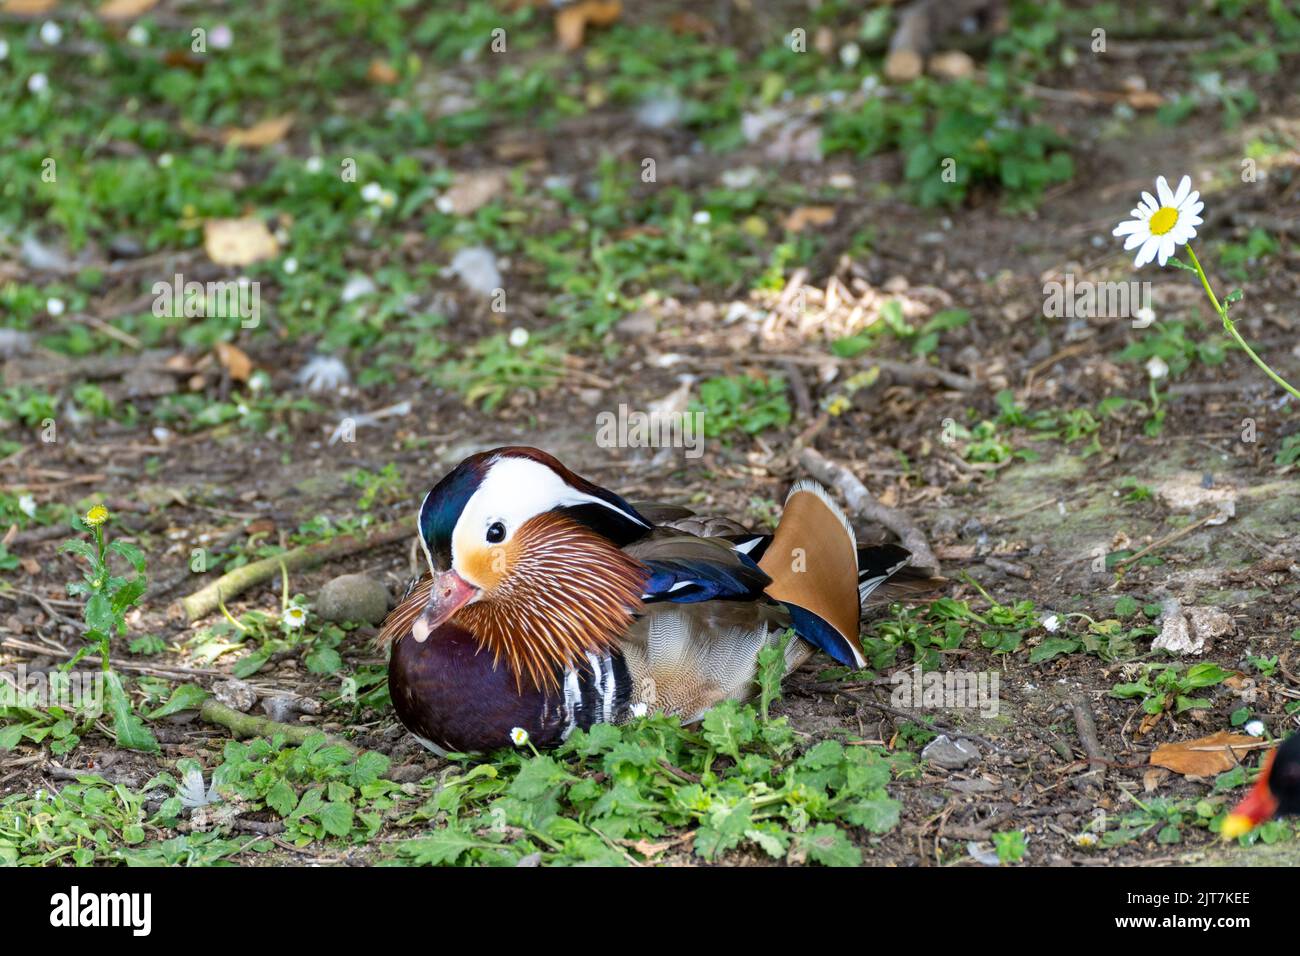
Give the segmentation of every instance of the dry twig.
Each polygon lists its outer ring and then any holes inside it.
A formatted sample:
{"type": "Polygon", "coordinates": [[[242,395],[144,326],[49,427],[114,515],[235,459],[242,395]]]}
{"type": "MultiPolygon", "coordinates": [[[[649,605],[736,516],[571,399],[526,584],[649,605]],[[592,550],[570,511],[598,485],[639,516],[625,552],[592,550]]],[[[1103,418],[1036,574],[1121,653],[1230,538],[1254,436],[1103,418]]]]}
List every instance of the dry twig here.
{"type": "Polygon", "coordinates": [[[1104,775],[1107,766],[1113,765],[1113,761],[1101,746],[1098,738],[1095,717],[1086,694],[1078,693],[1071,698],[1071,705],[1078,734],[1082,745],[1089,759],[1089,767],[1100,775],[1104,775]]]}
{"type": "Polygon", "coordinates": [[[363,537],[345,535],[291,550],[285,553],[237,568],[196,592],[182,599],[181,604],[188,619],[194,621],[216,610],[219,604],[276,575],[282,566],[290,570],[309,568],[343,557],[362,552],[402,540],[411,534],[411,528],[403,522],[380,525],[363,537]]]}

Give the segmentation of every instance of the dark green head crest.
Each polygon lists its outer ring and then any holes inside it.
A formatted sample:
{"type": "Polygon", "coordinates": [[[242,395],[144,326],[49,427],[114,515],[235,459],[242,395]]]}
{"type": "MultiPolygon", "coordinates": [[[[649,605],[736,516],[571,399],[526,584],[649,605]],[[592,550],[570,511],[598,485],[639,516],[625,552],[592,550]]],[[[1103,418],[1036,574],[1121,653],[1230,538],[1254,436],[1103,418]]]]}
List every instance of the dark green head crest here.
{"type": "Polygon", "coordinates": [[[421,506],[418,520],[419,532],[429,551],[435,570],[448,570],[451,565],[451,540],[453,531],[467,503],[478,487],[486,471],[491,452],[485,452],[467,458],[440,480],[426,496],[421,506]]]}

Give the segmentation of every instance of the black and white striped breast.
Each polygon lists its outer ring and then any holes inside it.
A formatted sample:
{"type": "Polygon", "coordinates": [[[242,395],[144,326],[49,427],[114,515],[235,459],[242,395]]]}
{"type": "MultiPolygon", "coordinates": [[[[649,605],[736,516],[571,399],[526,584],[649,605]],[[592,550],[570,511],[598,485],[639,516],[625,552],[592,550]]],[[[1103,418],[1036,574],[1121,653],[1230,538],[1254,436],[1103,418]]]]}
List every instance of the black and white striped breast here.
{"type": "MultiPolygon", "coordinates": [[[[587,653],[582,664],[564,669],[562,676],[560,693],[557,697],[549,699],[547,706],[554,704],[563,723],[562,739],[567,738],[575,728],[586,729],[597,723],[621,723],[631,716],[632,690],[632,678],[623,656],[617,653],[587,653]]],[[[543,723],[549,722],[544,713],[543,723]]]]}

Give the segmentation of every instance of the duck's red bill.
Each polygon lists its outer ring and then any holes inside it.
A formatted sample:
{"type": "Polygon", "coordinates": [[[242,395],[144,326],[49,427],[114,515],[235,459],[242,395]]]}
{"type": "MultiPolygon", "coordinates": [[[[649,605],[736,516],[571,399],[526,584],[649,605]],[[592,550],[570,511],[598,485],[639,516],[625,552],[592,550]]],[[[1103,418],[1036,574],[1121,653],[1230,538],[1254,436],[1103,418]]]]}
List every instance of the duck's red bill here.
{"type": "Polygon", "coordinates": [[[434,630],[453,617],[458,610],[478,596],[479,589],[465,581],[453,570],[436,573],[432,583],[429,600],[421,614],[412,625],[412,637],[422,644],[434,630]]]}
{"type": "Polygon", "coordinates": [[[1271,791],[1269,783],[1273,761],[1276,751],[1268,757],[1261,773],[1254,786],[1247,796],[1238,804],[1224,821],[1220,833],[1226,839],[1234,839],[1249,832],[1255,827],[1273,817],[1278,809],[1278,801],[1271,791]]]}

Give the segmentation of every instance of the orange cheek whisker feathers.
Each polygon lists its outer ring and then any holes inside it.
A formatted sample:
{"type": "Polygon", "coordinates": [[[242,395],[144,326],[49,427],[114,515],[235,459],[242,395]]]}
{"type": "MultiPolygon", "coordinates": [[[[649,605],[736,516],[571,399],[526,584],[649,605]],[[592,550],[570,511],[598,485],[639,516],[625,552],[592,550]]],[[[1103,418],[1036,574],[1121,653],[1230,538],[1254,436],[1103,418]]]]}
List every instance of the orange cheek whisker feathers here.
{"type": "Polygon", "coordinates": [[[602,652],[615,646],[641,605],[640,596],[649,571],[602,537],[561,516],[544,514],[531,519],[518,530],[512,551],[514,560],[498,584],[480,600],[462,609],[457,617],[493,655],[494,662],[507,661],[521,687],[525,678],[540,689],[558,690],[560,671],[569,666],[581,666],[589,652],[602,652]]]}

